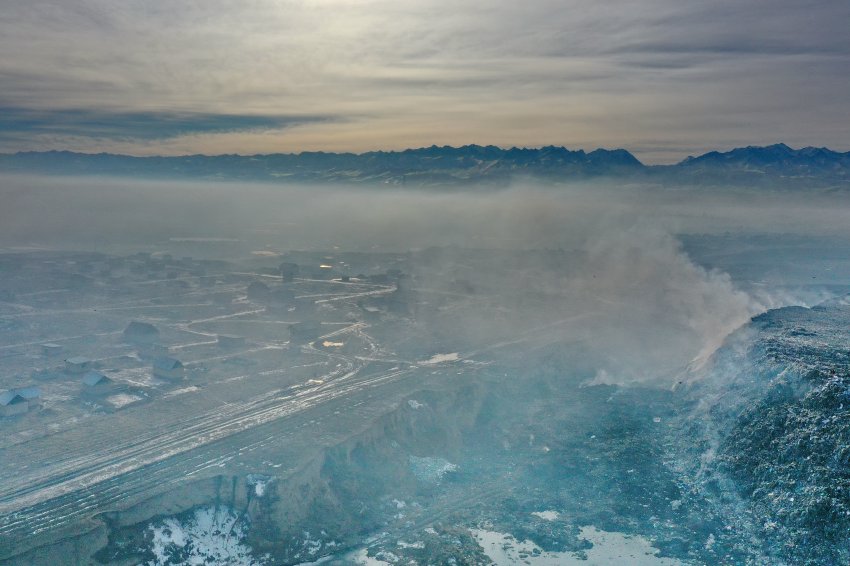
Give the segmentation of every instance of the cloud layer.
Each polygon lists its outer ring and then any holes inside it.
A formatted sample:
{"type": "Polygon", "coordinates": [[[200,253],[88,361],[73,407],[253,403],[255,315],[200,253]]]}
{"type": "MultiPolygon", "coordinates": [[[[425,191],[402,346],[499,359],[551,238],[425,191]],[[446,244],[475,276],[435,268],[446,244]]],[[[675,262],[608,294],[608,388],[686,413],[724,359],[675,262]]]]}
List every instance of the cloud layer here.
{"type": "Polygon", "coordinates": [[[732,1],[617,0],[603,3],[544,0],[521,4],[506,1],[322,0],[312,2],[267,0],[176,3],[157,0],[115,3],[102,0],[36,0],[9,3],[0,14],[0,104],[17,117],[0,125],[7,133],[0,141],[0,150],[35,149],[111,150],[138,153],[253,152],[386,149],[437,144],[489,143],[509,145],[625,146],[647,161],[672,159],[710,149],[783,140],[795,146],[827,145],[846,150],[850,125],[839,117],[850,92],[850,36],[844,28],[850,19],[850,5],[841,0],[794,2],[787,0],[732,1]],[[140,127],[136,117],[189,116],[206,119],[176,128],[140,127]],[[30,130],[19,125],[35,112],[50,118],[30,130]],[[80,113],[87,118],[76,129],[61,118],[80,113]],[[108,122],[106,135],[87,125],[108,122]]]}

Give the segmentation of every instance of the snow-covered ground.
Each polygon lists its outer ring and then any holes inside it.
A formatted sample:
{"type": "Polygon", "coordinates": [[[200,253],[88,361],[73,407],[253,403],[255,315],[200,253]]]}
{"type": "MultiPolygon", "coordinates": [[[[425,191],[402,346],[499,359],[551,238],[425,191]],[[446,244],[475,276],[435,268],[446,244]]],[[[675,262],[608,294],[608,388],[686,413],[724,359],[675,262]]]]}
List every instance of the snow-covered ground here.
{"type": "Polygon", "coordinates": [[[558,519],[559,515],[558,511],[548,510],[546,511],[542,511],[532,512],[531,515],[535,516],[541,519],[548,521],[553,521],[558,519]]]}
{"type": "Polygon", "coordinates": [[[116,408],[120,408],[133,403],[143,400],[140,396],[123,393],[120,393],[106,398],[106,402],[116,408]]]}
{"type": "Polygon", "coordinates": [[[593,548],[583,551],[584,556],[574,552],[546,552],[529,540],[517,541],[512,535],[481,529],[472,529],[471,532],[489,558],[498,566],[511,566],[518,563],[524,563],[533,566],[585,566],[589,565],[604,566],[679,566],[684,563],[674,559],[657,557],[658,550],[654,548],[647,539],[637,536],[630,536],[619,533],[601,531],[589,525],[581,529],[581,538],[593,543],[593,548]]]}
{"type": "Polygon", "coordinates": [[[437,354],[433,356],[429,359],[420,363],[423,365],[433,365],[448,362],[453,362],[459,360],[459,353],[455,352],[456,353],[437,354]]]}
{"type": "Polygon", "coordinates": [[[152,534],[152,551],[156,557],[153,561],[146,562],[144,566],[198,566],[212,564],[224,566],[261,566],[268,563],[252,556],[251,548],[244,544],[246,525],[232,510],[221,507],[208,507],[196,510],[193,516],[183,522],[174,518],[170,518],[150,527],[152,534]]]}

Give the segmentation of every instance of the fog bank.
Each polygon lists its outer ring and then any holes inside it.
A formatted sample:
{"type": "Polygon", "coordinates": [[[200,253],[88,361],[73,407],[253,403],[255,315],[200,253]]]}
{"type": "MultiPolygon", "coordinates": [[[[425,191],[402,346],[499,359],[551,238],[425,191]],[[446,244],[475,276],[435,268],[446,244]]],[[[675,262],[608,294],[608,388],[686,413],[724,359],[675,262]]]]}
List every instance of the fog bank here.
{"type": "MultiPolygon", "coordinates": [[[[783,233],[845,237],[850,229],[847,206],[838,198],[746,193],[707,194],[693,189],[672,191],[649,187],[588,184],[543,188],[519,184],[511,189],[431,192],[383,186],[369,188],[135,181],[100,179],[67,179],[7,176],[0,178],[0,245],[8,249],[19,247],[69,248],[121,253],[134,250],[170,252],[176,240],[191,238],[227,239],[231,244],[226,253],[232,258],[255,251],[279,253],[297,249],[403,253],[437,247],[444,249],[428,262],[414,266],[414,286],[444,290],[460,280],[482,296],[518,303],[534,296],[524,326],[549,325],[546,340],[581,345],[598,364],[595,382],[672,381],[688,364],[699,364],[735,329],[763,310],[799,300],[785,290],[765,288],[747,293],[723,271],[699,266],[684,252],[676,234],[783,233]],[[471,250],[489,250],[478,258],[471,250]]],[[[487,300],[480,309],[451,324],[453,331],[496,339],[509,335],[517,321],[499,319],[498,304],[487,300]]]]}

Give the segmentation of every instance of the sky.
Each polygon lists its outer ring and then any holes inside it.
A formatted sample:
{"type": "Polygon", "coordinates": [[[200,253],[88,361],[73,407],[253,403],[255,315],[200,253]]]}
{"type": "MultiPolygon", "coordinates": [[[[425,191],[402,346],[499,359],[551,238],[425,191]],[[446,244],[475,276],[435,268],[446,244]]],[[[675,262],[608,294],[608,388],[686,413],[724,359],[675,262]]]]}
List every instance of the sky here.
{"type": "Polygon", "coordinates": [[[194,0],[1,0],[0,13],[0,152],[58,149],[150,155],[390,150],[435,145],[565,146],[571,149],[626,148],[646,163],[667,163],[712,150],[784,142],[794,147],[821,146],[850,151],[850,32],[850,3],[845,0],[529,0],[194,0]]]}

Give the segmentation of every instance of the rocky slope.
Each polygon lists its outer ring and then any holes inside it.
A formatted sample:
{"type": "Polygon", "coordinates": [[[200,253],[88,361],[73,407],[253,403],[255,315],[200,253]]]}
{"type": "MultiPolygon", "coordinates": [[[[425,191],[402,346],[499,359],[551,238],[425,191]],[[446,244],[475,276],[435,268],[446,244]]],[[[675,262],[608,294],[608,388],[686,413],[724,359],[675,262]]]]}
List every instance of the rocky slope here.
{"type": "Polygon", "coordinates": [[[683,420],[684,435],[680,439],[685,454],[691,457],[692,486],[736,520],[735,526],[750,533],[754,543],[777,563],[824,565],[848,563],[850,559],[850,478],[850,328],[850,306],[835,304],[808,309],[793,307],[770,311],[756,318],[718,353],[711,368],[701,380],[684,389],[693,408],[683,420]]]}

